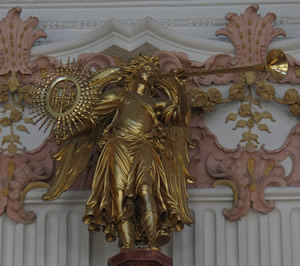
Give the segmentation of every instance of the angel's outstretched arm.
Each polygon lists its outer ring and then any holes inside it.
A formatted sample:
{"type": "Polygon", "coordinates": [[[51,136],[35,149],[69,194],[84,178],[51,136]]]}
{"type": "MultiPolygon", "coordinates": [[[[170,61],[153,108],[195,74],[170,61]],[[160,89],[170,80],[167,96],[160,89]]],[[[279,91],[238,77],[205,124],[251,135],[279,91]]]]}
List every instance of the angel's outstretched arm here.
{"type": "Polygon", "coordinates": [[[174,79],[163,79],[159,85],[167,95],[169,99],[157,102],[157,108],[161,112],[163,121],[167,124],[172,123],[173,125],[187,127],[189,123],[189,104],[187,100],[187,97],[185,92],[183,83],[178,79],[174,78],[174,79]]]}

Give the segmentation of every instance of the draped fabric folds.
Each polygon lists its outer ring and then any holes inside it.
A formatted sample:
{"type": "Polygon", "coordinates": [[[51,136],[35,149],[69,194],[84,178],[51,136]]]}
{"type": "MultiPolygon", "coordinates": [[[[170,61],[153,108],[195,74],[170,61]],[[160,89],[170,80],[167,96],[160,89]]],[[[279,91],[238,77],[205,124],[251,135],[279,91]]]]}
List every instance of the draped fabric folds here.
{"type": "Polygon", "coordinates": [[[115,80],[116,84],[121,86],[112,88],[100,93],[97,101],[92,104],[89,120],[85,121],[84,134],[75,136],[66,142],[60,152],[55,157],[62,163],[57,172],[57,177],[53,185],[48,192],[44,195],[44,199],[53,200],[69,188],[78,174],[87,164],[94,147],[100,149],[100,154],[94,175],[91,194],[86,204],[86,212],[83,218],[84,223],[88,224],[90,231],[104,230],[108,241],[112,241],[119,237],[121,246],[126,248],[133,247],[137,244],[145,245],[154,249],[164,244],[169,240],[171,232],[183,229],[184,225],[190,225],[193,221],[188,208],[187,201],[188,197],[186,185],[191,179],[187,169],[188,163],[187,149],[189,142],[187,133],[189,113],[187,100],[181,82],[175,78],[147,81],[149,75],[145,72],[158,70],[157,58],[141,56],[118,72],[111,73],[112,78],[106,76],[106,80],[115,80]],[[147,65],[149,60],[155,64],[151,68],[147,65]]]}

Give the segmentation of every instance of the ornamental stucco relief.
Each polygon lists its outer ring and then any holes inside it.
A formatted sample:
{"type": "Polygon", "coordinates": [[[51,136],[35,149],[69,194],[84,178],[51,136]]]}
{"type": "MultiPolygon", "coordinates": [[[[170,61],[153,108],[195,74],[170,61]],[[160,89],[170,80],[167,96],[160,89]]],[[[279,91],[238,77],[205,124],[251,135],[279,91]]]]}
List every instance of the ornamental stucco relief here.
{"type": "MultiPolygon", "coordinates": [[[[266,150],[257,132],[273,133],[268,123],[275,123],[277,118],[261,104],[267,102],[286,106],[292,115],[300,115],[300,98],[297,87],[300,80],[299,68],[300,62],[288,54],[289,72],[281,82],[276,82],[260,71],[249,71],[244,74],[239,73],[193,77],[188,80],[186,91],[190,96],[193,114],[191,125],[191,137],[195,147],[190,152],[190,170],[195,179],[194,187],[198,188],[225,185],[233,190],[233,208],[224,210],[224,215],[231,220],[238,219],[246,214],[251,206],[262,213],[266,213],[272,210],[276,203],[264,200],[264,189],[269,186],[300,186],[298,163],[300,159],[299,147],[300,143],[299,132],[299,124],[295,125],[281,147],[275,150],[266,150]],[[205,114],[215,111],[216,106],[230,104],[234,102],[240,103],[238,109],[228,113],[223,124],[241,132],[239,145],[232,149],[225,148],[219,143],[218,139],[205,124],[205,114]],[[289,175],[280,163],[289,157],[292,161],[292,168],[289,175]],[[281,83],[292,84],[280,97],[276,94],[281,83]],[[227,86],[227,95],[219,89],[220,85],[227,86]]],[[[23,200],[30,189],[41,187],[47,188],[54,178],[57,165],[52,158],[59,148],[49,136],[37,149],[26,151],[26,143],[22,143],[22,135],[36,132],[38,128],[33,125],[34,117],[24,113],[31,101],[29,94],[31,87],[42,80],[47,80],[45,69],[61,67],[65,65],[54,57],[39,56],[33,60],[30,56],[31,48],[37,39],[47,37],[44,31],[35,29],[38,24],[38,18],[30,18],[24,22],[20,18],[21,8],[13,8],[0,23],[0,106],[3,111],[0,118],[1,129],[5,129],[0,136],[2,144],[0,173],[0,214],[6,211],[9,217],[17,222],[27,223],[34,219],[34,214],[25,212],[23,208],[23,200]]],[[[261,17],[258,13],[258,5],[252,5],[242,15],[226,14],[227,28],[218,30],[216,34],[224,36],[235,45],[235,57],[228,54],[215,54],[203,62],[194,61],[182,52],[157,51],[155,55],[159,57],[161,69],[168,71],[180,68],[193,72],[221,68],[232,68],[263,63],[272,40],[278,36],[285,36],[285,32],[273,26],[277,15],[271,14],[261,17]]],[[[86,53],[78,56],[87,69],[97,70],[115,65],[117,61],[110,55],[98,53],[86,53]]],[[[74,188],[79,189],[89,188],[91,181],[91,175],[95,162],[92,160],[88,168],[78,178],[74,188]]]]}

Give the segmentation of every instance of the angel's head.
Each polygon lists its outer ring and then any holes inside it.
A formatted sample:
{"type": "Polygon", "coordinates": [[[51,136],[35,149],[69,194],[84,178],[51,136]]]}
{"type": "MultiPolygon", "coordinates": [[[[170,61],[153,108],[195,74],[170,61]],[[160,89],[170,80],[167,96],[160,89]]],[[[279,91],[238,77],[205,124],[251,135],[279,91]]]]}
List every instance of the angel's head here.
{"type": "Polygon", "coordinates": [[[123,81],[124,83],[124,88],[130,91],[135,91],[141,94],[152,94],[152,85],[151,74],[159,71],[159,65],[158,58],[152,56],[140,55],[130,61],[127,65],[123,65],[121,68],[124,76],[125,76],[123,81]]]}

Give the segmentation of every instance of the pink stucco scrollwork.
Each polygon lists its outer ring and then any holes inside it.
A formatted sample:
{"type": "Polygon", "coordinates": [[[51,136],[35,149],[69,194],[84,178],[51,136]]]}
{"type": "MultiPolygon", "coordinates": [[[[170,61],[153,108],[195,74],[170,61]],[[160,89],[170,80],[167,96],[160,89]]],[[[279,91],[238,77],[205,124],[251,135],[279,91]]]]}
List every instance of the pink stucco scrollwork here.
{"type": "Polygon", "coordinates": [[[45,181],[54,175],[55,164],[52,157],[54,153],[58,151],[58,147],[49,137],[40,147],[32,151],[27,151],[25,150],[20,153],[14,154],[7,154],[1,153],[0,156],[1,160],[0,169],[1,176],[0,181],[0,215],[5,211],[10,218],[17,222],[28,223],[33,221],[35,217],[34,212],[25,212],[23,206],[23,199],[22,199],[25,188],[30,184],[32,185],[39,184],[38,182],[45,181]]]}
{"type": "Polygon", "coordinates": [[[0,23],[0,75],[4,75],[10,72],[19,72],[22,74],[32,74],[36,66],[33,61],[30,60],[30,51],[35,40],[39,38],[44,38],[48,35],[42,30],[34,30],[39,21],[37,17],[31,17],[24,21],[21,20],[20,15],[22,9],[18,7],[10,9],[7,15],[0,23]]]}

